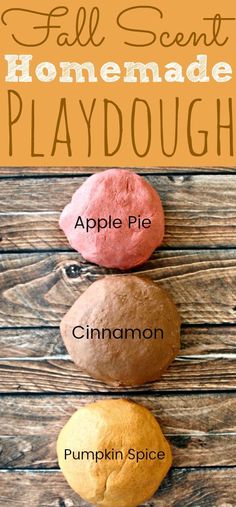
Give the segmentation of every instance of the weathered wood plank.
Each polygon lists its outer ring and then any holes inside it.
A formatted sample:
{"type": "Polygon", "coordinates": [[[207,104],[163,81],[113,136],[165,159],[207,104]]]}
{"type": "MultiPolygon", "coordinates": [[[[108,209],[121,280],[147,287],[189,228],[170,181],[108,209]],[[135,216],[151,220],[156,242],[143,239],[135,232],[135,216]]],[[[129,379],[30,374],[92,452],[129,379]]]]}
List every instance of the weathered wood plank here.
{"type": "MultiPolygon", "coordinates": [[[[62,355],[68,355],[63,344],[59,329],[57,328],[16,329],[0,329],[0,341],[1,345],[0,356],[1,360],[9,359],[50,358],[56,358],[62,355]]],[[[235,358],[231,355],[236,353],[236,326],[220,326],[202,327],[191,327],[183,328],[181,332],[181,356],[188,358],[194,356],[199,356],[204,357],[217,354],[218,358],[230,357],[235,358]]]]}
{"type": "MultiPolygon", "coordinates": [[[[173,462],[175,467],[194,467],[217,466],[236,466],[236,435],[212,435],[208,436],[204,435],[196,436],[175,436],[166,434],[171,446],[173,457],[173,462]]],[[[22,438],[13,436],[5,438],[0,438],[1,451],[0,466],[5,469],[30,468],[38,469],[43,468],[57,468],[56,443],[58,434],[54,431],[51,435],[37,436],[32,435],[22,438]]],[[[31,424],[35,424],[32,419],[31,424]]]]}
{"type": "MultiPolygon", "coordinates": [[[[236,469],[208,469],[204,470],[186,469],[172,469],[151,501],[144,504],[139,507],[165,507],[169,506],[180,507],[235,507],[236,499],[235,482],[236,484],[236,469]]],[[[27,507],[31,505],[34,507],[88,507],[88,504],[79,497],[68,485],[60,472],[54,471],[42,471],[38,472],[26,471],[19,472],[0,472],[0,497],[3,505],[10,507],[27,507]]]]}
{"type": "MultiPolygon", "coordinates": [[[[59,329],[55,328],[49,328],[19,329],[0,329],[0,341],[1,345],[0,354],[0,360],[3,360],[7,358],[21,359],[30,358],[37,359],[35,358],[54,357],[61,355],[65,355],[66,351],[61,338],[59,329]]],[[[236,327],[235,329],[235,335],[236,333],[236,327]]]]}
{"type": "Polygon", "coordinates": [[[231,359],[217,358],[209,356],[203,357],[184,358],[180,357],[175,360],[159,381],[145,384],[137,387],[117,388],[109,386],[101,382],[96,381],[79,370],[74,363],[69,360],[54,359],[39,361],[22,360],[0,361],[0,393],[17,393],[32,392],[30,393],[55,392],[59,393],[78,392],[106,392],[128,392],[136,391],[143,392],[148,391],[152,392],[173,391],[191,391],[229,390],[236,389],[236,359],[231,359]]]}
{"type": "MultiPolygon", "coordinates": [[[[49,167],[41,166],[21,167],[10,167],[2,166],[0,169],[0,176],[21,176],[28,175],[26,176],[37,175],[67,175],[92,174],[108,168],[106,167],[79,167],[81,166],[74,167],[70,166],[60,167],[53,166],[49,167]]],[[[194,173],[234,173],[236,170],[236,166],[228,167],[217,166],[193,167],[176,167],[172,166],[168,167],[157,166],[155,167],[138,167],[138,172],[143,174],[148,173],[158,174],[179,173],[185,173],[189,174],[194,173]]],[[[133,169],[137,172],[137,167],[133,169]]]]}
{"type": "MultiPolygon", "coordinates": [[[[191,247],[236,247],[236,211],[224,212],[225,210],[205,212],[201,211],[188,213],[176,210],[177,211],[166,211],[166,231],[163,244],[161,248],[170,247],[178,248],[191,247]]],[[[64,234],[59,228],[58,223],[60,214],[51,212],[41,213],[24,213],[0,215],[0,252],[27,250],[27,251],[58,250],[65,251],[72,250],[64,234]]]]}
{"type": "MultiPolygon", "coordinates": [[[[208,212],[212,210],[225,212],[236,211],[235,195],[236,189],[236,173],[233,175],[201,175],[161,176],[153,175],[145,177],[150,184],[158,191],[166,208],[173,211],[199,212],[201,210],[208,212]]],[[[70,200],[72,195],[82,184],[88,177],[77,176],[61,178],[60,177],[50,178],[27,178],[5,179],[1,180],[0,191],[1,212],[50,212],[60,212],[63,208],[70,200]]]]}
{"type": "MultiPolygon", "coordinates": [[[[165,433],[171,442],[174,458],[174,466],[178,467],[207,466],[236,466],[236,433],[235,428],[236,396],[224,395],[189,396],[135,397],[133,399],[151,409],[160,422],[165,433]]],[[[12,396],[2,398],[0,410],[1,418],[1,445],[0,468],[53,468],[57,467],[55,444],[59,430],[75,410],[84,404],[93,401],[99,397],[63,396],[43,397],[18,397],[12,396]]]]}
{"type": "MultiPolygon", "coordinates": [[[[0,329],[1,352],[0,357],[0,392],[4,393],[25,392],[75,392],[118,392],[118,389],[114,389],[85,375],[74,366],[69,360],[60,335],[59,329],[44,328],[36,329],[0,329]]],[[[153,391],[171,391],[176,390],[180,391],[199,390],[230,390],[236,387],[236,327],[224,327],[220,326],[207,328],[183,328],[181,341],[182,349],[180,355],[160,381],[145,385],[132,389],[126,388],[119,389],[126,392],[133,390],[142,392],[148,390],[153,391]]]]}
{"type": "MultiPolygon", "coordinates": [[[[173,177],[161,176],[147,176],[149,181],[160,193],[165,210],[166,222],[166,232],[163,246],[175,247],[188,246],[236,246],[236,175],[200,176],[177,176],[173,177]]],[[[19,249],[36,250],[54,249],[69,250],[68,242],[58,225],[60,212],[69,201],[72,195],[86,178],[55,178],[2,180],[0,187],[1,214],[0,219],[0,247],[1,251],[15,250],[19,249]]]]}
{"type": "MultiPolygon", "coordinates": [[[[112,272],[87,263],[76,253],[65,253],[43,254],[34,254],[1,254],[0,259],[0,286],[1,290],[0,327],[49,326],[58,326],[61,318],[85,288],[99,277],[112,272]]],[[[226,251],[177,251],[156,253],[146,264],[137,270],[139,274],[148,276],[163,287],[169,290],[179,309],[183,322],[192,324],[211,323],[236,323],[235,298],[234,293],[235,287],[236,257],[234,249],[226,251]]]]}
{"type": "MultiPolygon", "coordinates": [[[[236,434],[236,393],[222,393],[196,394],[192,394],[131,395],[129,398],[151,410],[160,422],[166,434],[176,436],[185,436],[230,435],[236,434]]],[[[0,405],[1,425],[1,436],[7,438],[12,435],[23,439],[28,436],[42,437],[58,432],[72,414],[80,407],[88,403],[92,403],[98,399],[104,399],[104,395],[96,393],[96,395],[83,395],[79,394],[67,395],[42,395],[38,396],[32,395],[12,395],[2,396],[0,405]]],[[[111,398],[128,397],[120,394],[112,394],[111,398]]]]}

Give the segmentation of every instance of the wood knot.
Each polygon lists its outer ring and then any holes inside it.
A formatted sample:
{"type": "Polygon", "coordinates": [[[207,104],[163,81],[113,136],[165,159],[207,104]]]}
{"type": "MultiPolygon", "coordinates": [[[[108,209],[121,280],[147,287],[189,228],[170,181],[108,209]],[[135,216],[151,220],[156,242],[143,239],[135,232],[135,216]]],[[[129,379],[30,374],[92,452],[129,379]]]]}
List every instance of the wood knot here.
{"type": "Polygon", "coordinates": [[[177,436],[173,436],[172,435],[171,440],[175,447],[180,448],[178,449],[183,449],[187,448],[191,441],[191,437],[190,436],[178,435],[177,436]]]}
{"type": "Polygon", "coordinates": [[[67,266],[65,269],[66,274],[68,277],[69,278],[74,279],[79,277],[81,273],[81,269],[79,265],[75,264],[74,264],[67,266]]]}

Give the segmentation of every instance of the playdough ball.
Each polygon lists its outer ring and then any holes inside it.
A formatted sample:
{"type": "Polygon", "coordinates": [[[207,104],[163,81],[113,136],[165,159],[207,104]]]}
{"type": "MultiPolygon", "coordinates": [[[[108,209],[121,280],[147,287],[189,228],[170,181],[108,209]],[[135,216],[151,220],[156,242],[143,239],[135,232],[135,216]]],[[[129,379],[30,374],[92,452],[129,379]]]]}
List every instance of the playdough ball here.
{"type": "Polygon", "coordinates": [[[64,232],[71,246],[76,250],[81,253],[84,258],[93,263],[110,268],[116,268],[124,270],[140,265],[146,261],[157,247],[162,244],[164,233],[164,215],[162,206],[159,196],[155,190],[145,179],[134,173],[126,170],[111,169],[91,176],[86,181],[74,194],[71,201],[62,212],[60,219],[60,227],[64,232]]]}
{"type": "Polygon", "coordinates": [[[151,280],[130,275],[107,276],[93,283],[79,298],[64,317],[61,323],[61,333],[66,347],[73,360],[81,370],[100,380],[112,385],[139,385],[158,379],[173,360],[179,351],[180,345],[180,320],[177,310],[168,293],[151,280]]]}
{"type": "Polygon", "coordinates": [[[69,485],[84,499],[94,505],[106,507],[135,507],[152,497],[167,473],[172,463],[172,457],[170,447],[162,432],[158,423],[149,410],[137,404],[123,399],[108,399],[84,406],[73,414],[60,433],[57,444],[57,450],[59,465],[69,485]],[[90,452],[88,459],[86,453],[82,455],[81,450],[90,452]],[[96,460],[96,453],[100,457],[96,460]],[[140,451],[137,457],[136,451],[140,451]]]}

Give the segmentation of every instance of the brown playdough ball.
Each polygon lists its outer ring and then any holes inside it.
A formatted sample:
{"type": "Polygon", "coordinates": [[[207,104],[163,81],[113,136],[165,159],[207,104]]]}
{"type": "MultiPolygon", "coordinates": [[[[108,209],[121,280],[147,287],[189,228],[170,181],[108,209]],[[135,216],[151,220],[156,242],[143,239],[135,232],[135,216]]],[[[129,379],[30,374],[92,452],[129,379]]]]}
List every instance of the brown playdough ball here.
{"type": "Polygon", "coordinates": [[[149,410],[130,401],[120,399],[114,400],[108,399],[84,406],[73,414],[60,433],[57,444],[57,450],[59,465],[68,483],[82,498],[96,506],[111,507],[135,507],[146,501],[153,496],[172,464],[172,457],[170,447],[162,432],[158,423],[149,410]]]}
{"type": "Polygon", "coordinates": [[[66,347],[73,360],[81,370],[100,380],[112,385],[139,385],[158,379],[174,359],[180,349],[180,319],[175,305],[170,298],[168,293],[151,280],[130,275],[120,275],[116,276],[108,276],[93,283],[79,298],[64,317],[61,323],[61,333],[66,347]]]}

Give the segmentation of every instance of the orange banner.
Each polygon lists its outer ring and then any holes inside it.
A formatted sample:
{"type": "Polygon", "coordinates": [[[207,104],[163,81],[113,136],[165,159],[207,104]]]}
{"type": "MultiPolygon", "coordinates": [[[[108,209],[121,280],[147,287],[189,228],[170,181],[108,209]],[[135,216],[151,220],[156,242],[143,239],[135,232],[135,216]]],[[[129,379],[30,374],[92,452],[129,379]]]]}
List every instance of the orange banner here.
{"type": "Polygon", "coordinates": [[[207,2],[201,0],[197,2],[164,0],[122,0],[113,3],[106,0],[79,2],[67,0],[63,4],[53,0],[1,0],[0,117],[0,164],[8,166],[157,166],[234,166],[236,145],[236,88],[235,83],[236,9],[234,0],[207,2]]]}

